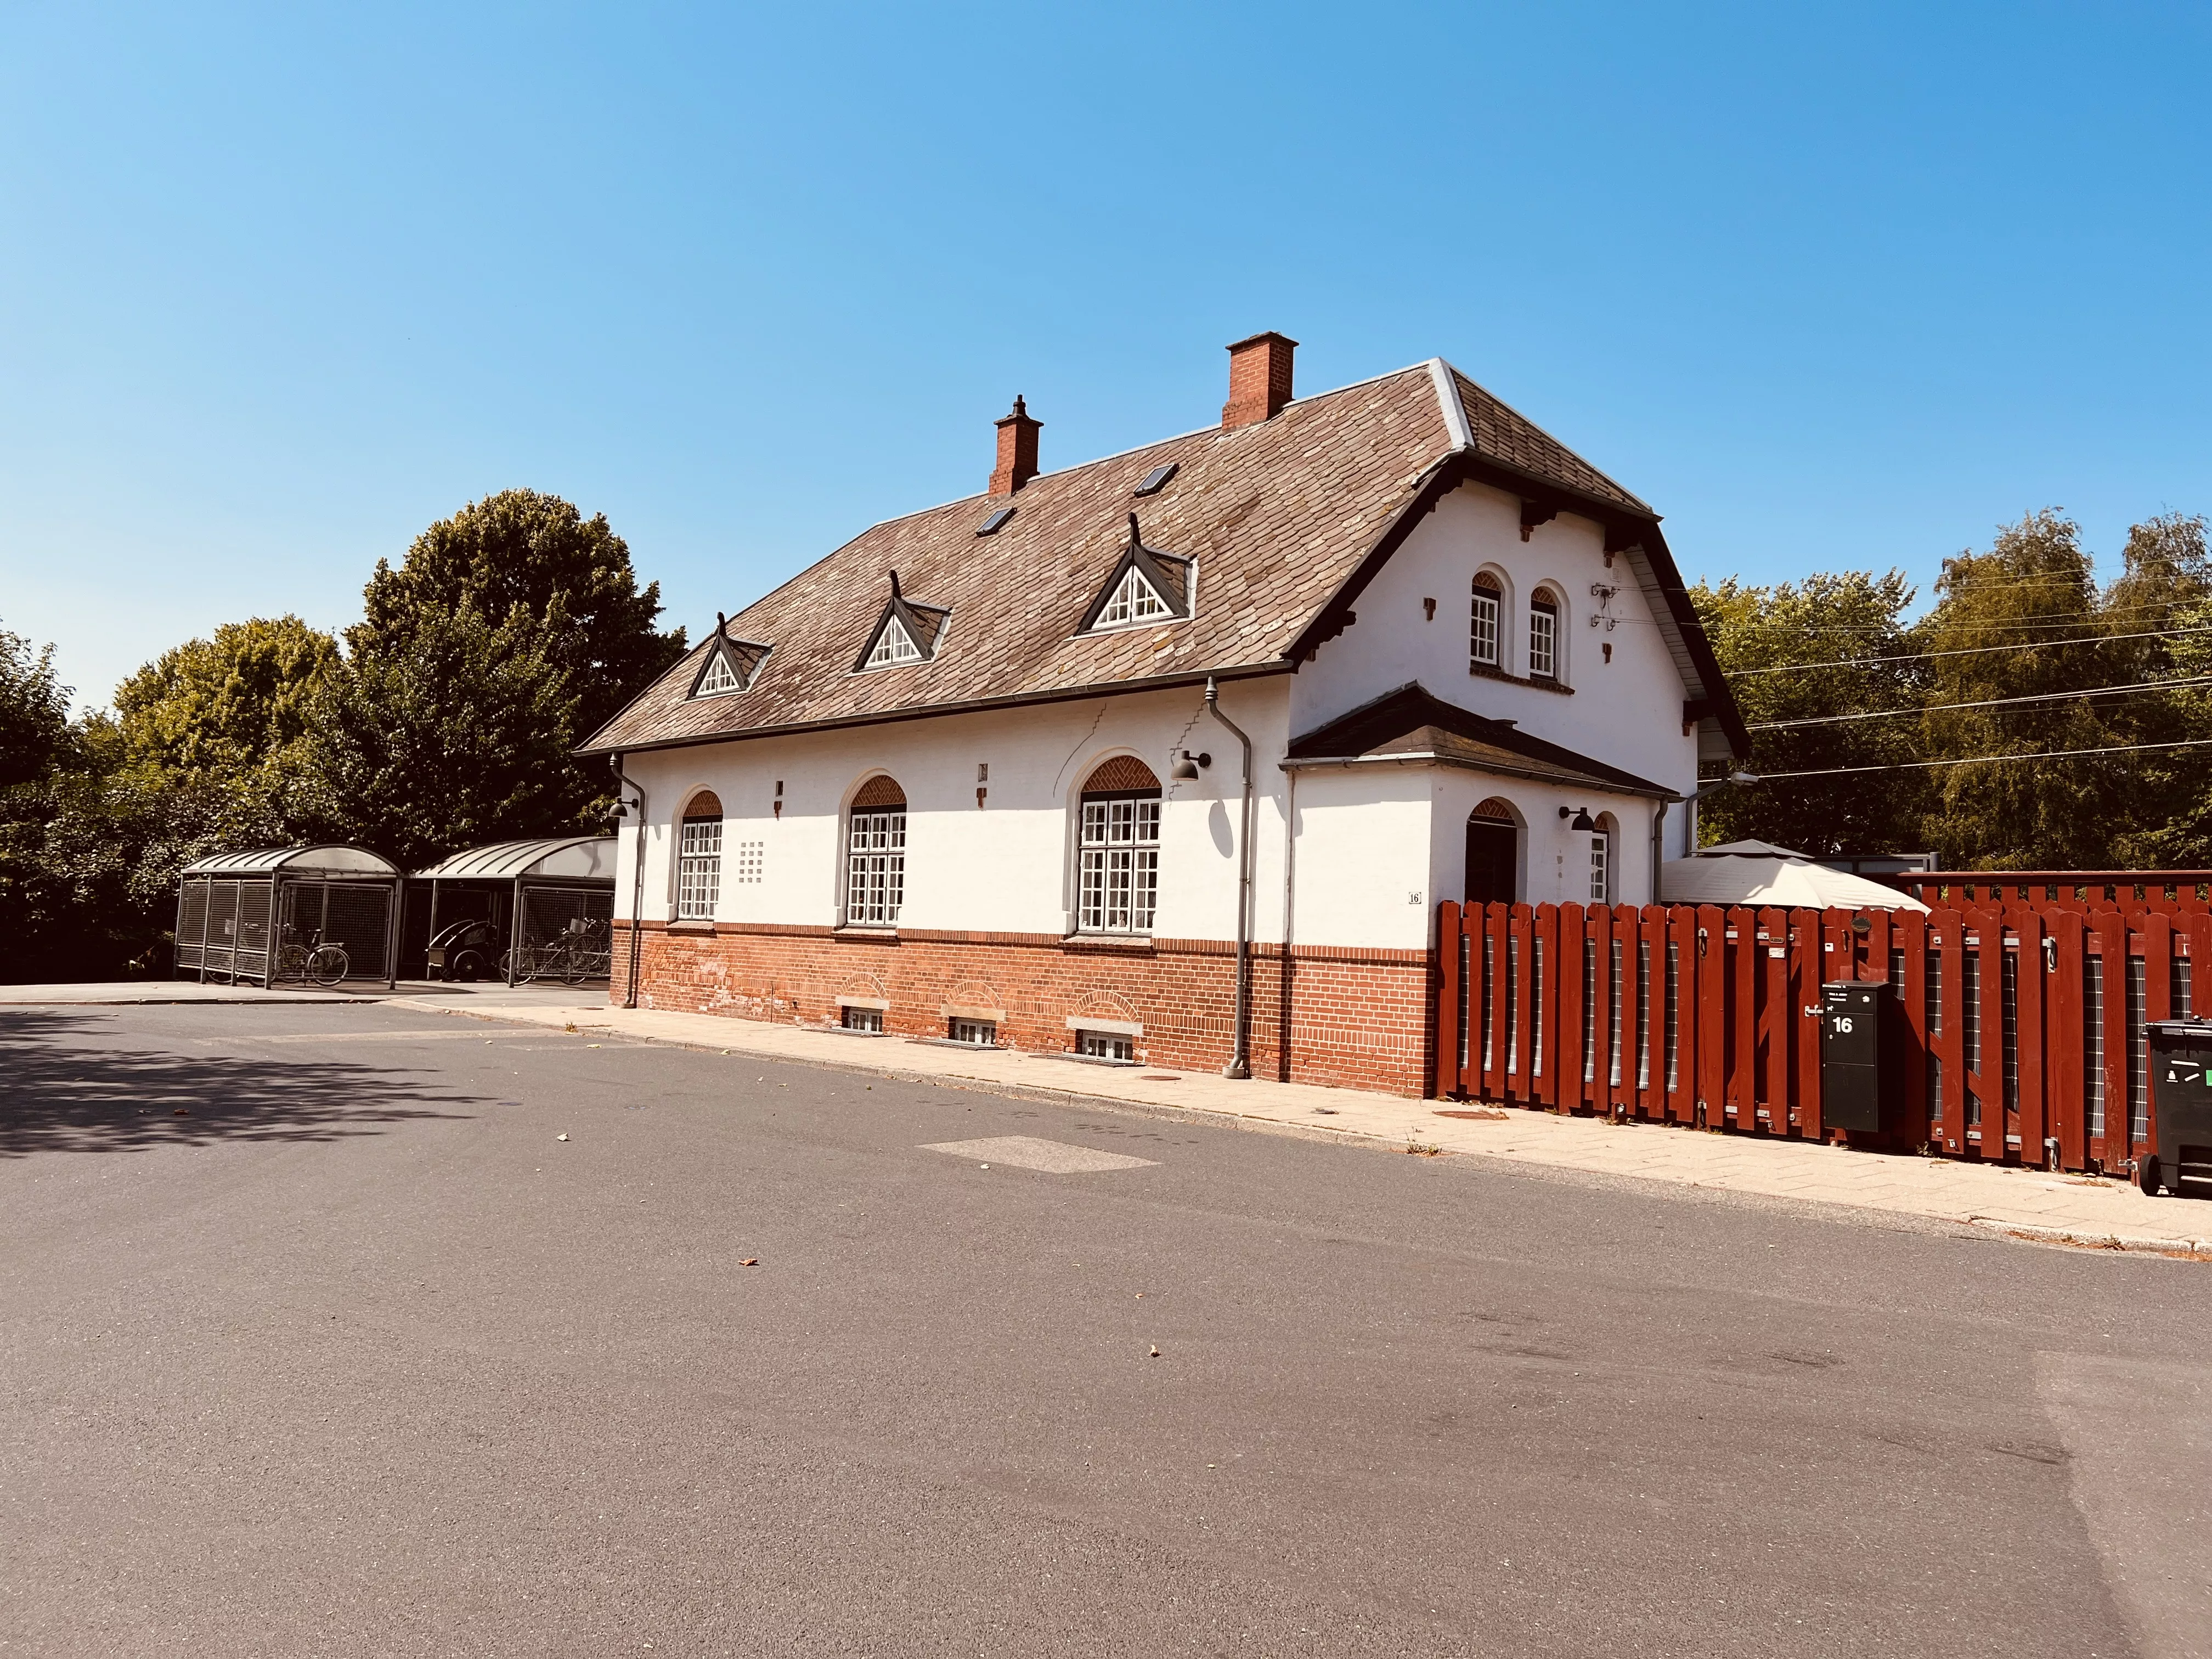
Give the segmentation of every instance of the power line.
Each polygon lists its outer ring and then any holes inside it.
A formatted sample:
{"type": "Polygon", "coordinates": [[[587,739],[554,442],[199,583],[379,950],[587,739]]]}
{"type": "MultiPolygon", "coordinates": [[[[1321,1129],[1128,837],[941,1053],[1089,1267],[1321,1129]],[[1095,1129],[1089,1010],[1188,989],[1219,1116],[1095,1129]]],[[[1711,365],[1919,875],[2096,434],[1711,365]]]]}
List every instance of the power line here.
{"type": "Polygon", "coordinates": [[[1746,729],[1753,732],[1789,729],[1906,715],[2100,696],[2139,694],[2147,690],[2185,690],[2212,685],[2212,675],[2202,675],[2184,679],[2141,682],[2113,686],[1992,699],[1751,724],[1746,729]]]}
{"type": "Polygon", "coordinates": [[[2212,634],[2212,627],[2172,630],[2162,630],[2095,636],[2082,640],[2033,642],[1907,653],[1888,657],[1847,659],[1808,664],[1790,664],[1765,668],[1729,671],[1728,678],[1735,678],[1786,672],[1804,672],[1826,669],[1875,667],[1940,658],[2024,650],[2049,649],[2054,645],[2117,641],[2136,639],[2192,637],[2212,634]]]}
{"type": "Polygon", "coordinates": [[[2212,747],[2212,738],[2197,740],[1999,755],[1988,755],[1941,760],[1759,775],[1761,783],[1810,778],[1929,769],[1996,762],[2042,761],[2060,758],[2111,755],[2158,750],[2212,747]]]}

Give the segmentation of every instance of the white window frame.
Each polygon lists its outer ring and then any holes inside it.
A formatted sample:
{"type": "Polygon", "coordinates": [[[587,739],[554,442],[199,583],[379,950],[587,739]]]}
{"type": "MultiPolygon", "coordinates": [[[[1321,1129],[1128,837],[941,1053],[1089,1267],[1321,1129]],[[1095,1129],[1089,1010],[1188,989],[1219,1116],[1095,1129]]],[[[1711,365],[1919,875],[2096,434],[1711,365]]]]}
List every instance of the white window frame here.
{"type": "Polygon", "coordinates": [[[679,823],[676,918],[679,921],[713,921],[719,902],[723,818],[717,817],[686,817],[679,823]]]}
{"type": "Polygon", "coordinates": [[[1559,679],[1559,612],[1557,601],[1540,590],[1530,599],[1529,611],[1528,673],[1531,678],[1559,679]]]}
{"type": "Polygon", "coordinates": [[[923,654],[899,618],[895,615],[887,618],[865,665],[868,669],[902,665],[923,660],[923,654]]]}
{"type": "Polygon", "coordinates": [[[1097,629],[1140,626],[1175,619],[1175,612],[1133,562],[1127,569],[1093,625],[1097,629]]]}
{"type": "Polygon", "coordinates": [[[702,697],[732,695],[745,689],[744,680],[733,669],[727,655],[719,650],[713,653],[709,665],[699,681],[695,696],[702,697]]]}
{"type": "Polygon", "coordinates": [[[994,1048],[999,1046],[997,1022],[990,1019],[955,1015],[948,1019],[947,1034],[951,1042],[975,1046],[994,1048]]]}
{"type": "Polygon", "coordinates": [[[845,920],[848,926],[896,927],[902,907],[908,810],[902,805],[856,808],[850,812],[847,836],[847,872],[845,920]]]}
{"type": "Polygon", "coordinates": [[[1135,1038],[1130,1035],[1085,1029],[1077,1031],[1077,1053],[1085,1057],[1122,1064],[1135,1065],[1135,1038]]]}
{"type": "Polygon", "coordinates": [[[1086,793],[1079,801],[1077,878],[1078,929],[1081,933],[1146,935],[1152,933],[1157,916],[1162,796],[1158,790],[1086,793]]]}
{"type": "Polygon", "coordinates": [[[1589,904],[1608,905],[1613,902],[1614,868],[1611,834],[1603,829],[1591,834],[1589,848],[1590,872],[1589,904]]]}
{"type": "Polygon", "coordinates": [[[1479,576],[1473,584],[1470,612],[1470,661],[1476,665],[1492,668],[1502,667],[1501,656],[1504,595],[1499,587],[1486,584],[1479,576]]]}

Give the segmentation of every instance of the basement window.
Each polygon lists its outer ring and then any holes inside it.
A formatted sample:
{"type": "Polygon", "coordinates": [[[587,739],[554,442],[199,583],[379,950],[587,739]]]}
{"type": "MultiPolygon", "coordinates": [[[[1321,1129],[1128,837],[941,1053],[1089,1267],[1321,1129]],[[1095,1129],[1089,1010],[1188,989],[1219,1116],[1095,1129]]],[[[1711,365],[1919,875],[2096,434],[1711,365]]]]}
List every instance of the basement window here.
{"type": "Polygon", "coordinates": [[[1136,1064],[1133,1037],[1123,1034],[1079,1030],[1077,1052],[1088,1058],[1126,1064],[1136,1064]]]}
{"type": "Polygon", "coordinates": [[[881,1009],[846,1006],[842,1010],[842,1025],[846,1030],[881,1035],[884,1030],[884,1014],[881,1009]]]}
{"type": "Polygon", "coordinates": [[[995,1048],[998,1044],[996,1023],[991,1020],[960,1018],[953,1018],[949,1024],[949,1038],[955,1042],[972,1046],[995,1048]]]}

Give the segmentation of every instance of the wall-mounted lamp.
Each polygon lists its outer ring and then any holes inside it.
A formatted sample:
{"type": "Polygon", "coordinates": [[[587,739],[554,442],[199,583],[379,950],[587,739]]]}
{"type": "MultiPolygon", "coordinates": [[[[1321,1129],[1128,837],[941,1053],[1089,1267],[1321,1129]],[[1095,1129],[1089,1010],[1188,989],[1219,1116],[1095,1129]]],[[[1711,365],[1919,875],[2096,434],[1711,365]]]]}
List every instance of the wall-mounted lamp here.
{"type": "Polygon", "coordinates": [[[1187,781],[1198,780],[1200,769],[1210,767],[1212,761],[1210,753],[1194,753],[1185,748],[1176,751],[1170,768],[1170,777],[1172,781],[1187,781]]]}
{"type": "Polygon", "coordinates": [[[1560,806],[1559,815],[1561,819],[1573,818],[1569,829],[1575,833],[1595,833],[1598,828],[1597,823],[1586,810],[1560,806]]]}

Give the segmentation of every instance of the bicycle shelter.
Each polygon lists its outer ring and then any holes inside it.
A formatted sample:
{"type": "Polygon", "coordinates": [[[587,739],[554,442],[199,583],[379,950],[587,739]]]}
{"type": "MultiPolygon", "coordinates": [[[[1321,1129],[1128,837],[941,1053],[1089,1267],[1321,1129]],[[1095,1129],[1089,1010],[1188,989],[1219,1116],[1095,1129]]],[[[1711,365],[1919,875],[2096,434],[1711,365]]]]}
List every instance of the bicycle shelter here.
{"type": "MultiPolygon", "coordinates": [[[[425,952],[434,949],[442,930],[464,919],[484,921],[505,943],[497,972],[512,986],[557,963],[562,978],[602,979],[610,975],[617,838],[604,836],[543,838],[492,843],[458,854],[413,874],[410,880],[429,888],[425,952]]],[[[440,974],[440,965],[426,962],[426,973],[440,974]]]]}
{"type": "Polygon", "coordinates": [[[180,874],[173,972],[176,977],[269,987],[286,978],[304,977],[304,950],[316,939],[342,946],[351,962],[350,977],[396,981],[397,924],[404,874],[393,863],[371,850],[351,845],[327,844],[258,849],[210,855],[189,864],[180,874]]]}

